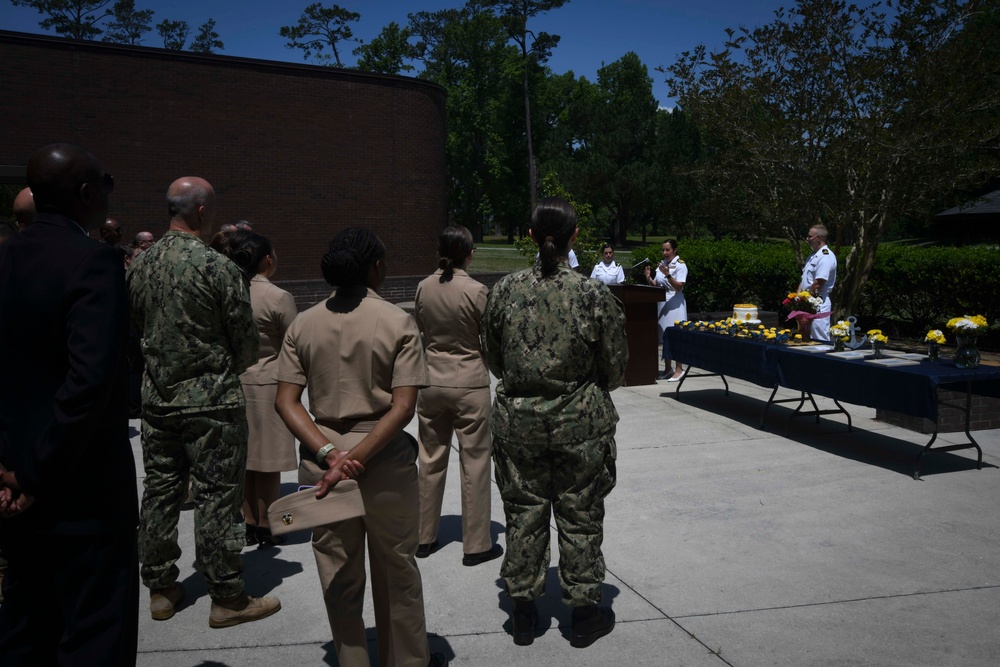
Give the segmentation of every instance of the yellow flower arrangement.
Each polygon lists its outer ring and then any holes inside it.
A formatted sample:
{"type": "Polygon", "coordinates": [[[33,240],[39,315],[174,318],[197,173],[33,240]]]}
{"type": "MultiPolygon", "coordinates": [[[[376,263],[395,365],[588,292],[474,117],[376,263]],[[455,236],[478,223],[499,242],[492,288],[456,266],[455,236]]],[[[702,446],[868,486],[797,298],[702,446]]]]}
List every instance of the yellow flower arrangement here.
{"type": "Polygon", "coordinates": [[[934,330],[930,330],[926,335],[924,341],[930,343],[935,343],[941,345],[946,344],[946,338],[941,330],[936,329],[934,330]]]}
{"type": "Polygon", "coordinates": [[[984,316],[980,315],[971,316],[967,315],[966,316],[953,318],[947,322],[947,328],[954,331],[956,335],[969,336],[974,336],[985,333],[988,323],[984,316]]]}
{"type": "Polygon", "coordinates": [[[871,343],[880,343],[884,344],[888,342],[888,338],[884,335],[880,329],[872,329],[867,332],[868,337],[871,343]]]}
{"type": "Polygon", "coordinates": [[[830,334],[839,338],[843,342],[847,342],[849,339],[849,329],[850,325],[847,321],[841,320],[830,327],[830,334]]]}

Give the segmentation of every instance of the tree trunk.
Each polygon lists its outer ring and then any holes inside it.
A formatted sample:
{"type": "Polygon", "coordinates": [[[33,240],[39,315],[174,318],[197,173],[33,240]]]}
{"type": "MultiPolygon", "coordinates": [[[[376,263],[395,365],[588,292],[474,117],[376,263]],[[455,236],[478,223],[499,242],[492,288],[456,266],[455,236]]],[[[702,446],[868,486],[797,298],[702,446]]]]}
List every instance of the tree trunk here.
{"type": "MultiPolygon", "coordinates": [[[[857,237],[844,263],[844,271],[838,270],[837,282],[834,289],[834,317],[840,319],[845,316],[854,314],[860,299],[860,293],[869,276],[874,264],[882,230],[887,223],[886,213],[880,213],[867,220],[862,219],[858,229],[857,237]]],[[[864,219],[864,211],[858,215],[864,219]]]]}
{"type": "Polygon", "coordinates": [[[537,176],[536,167],[533,152],[533,146],[531,124],[531,117],[529,93],[528,78],[528,61],[526,49],[522,45],[522,56],[524,61],[523,84],[525,113],[526,135],[528,165],[529,187],[530,211],[533,212],[535,207],[537,196],[536,186],[537,176]]]}

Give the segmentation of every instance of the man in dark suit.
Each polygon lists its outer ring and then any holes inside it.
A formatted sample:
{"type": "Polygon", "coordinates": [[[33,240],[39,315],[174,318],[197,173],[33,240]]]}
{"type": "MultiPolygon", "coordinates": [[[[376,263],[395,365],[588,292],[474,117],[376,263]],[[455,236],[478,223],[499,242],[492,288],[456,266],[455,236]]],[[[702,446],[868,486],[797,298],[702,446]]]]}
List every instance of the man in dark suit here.
{"type": "Polygon", "coordinates": [[[113,180],[81,147],[54,143],[39,150],[30,160],[26,175],[38,210],[35,222],[0,248],[0,349],[4,350],[0,373],[0,542],[9,562],[0,614],[0,665],[134,665],[136,659],[138,603],[136,470],[128,437],[125,345],[128,323],[128,305],[120,251],[87,236],[106,219],[113,180]]]}

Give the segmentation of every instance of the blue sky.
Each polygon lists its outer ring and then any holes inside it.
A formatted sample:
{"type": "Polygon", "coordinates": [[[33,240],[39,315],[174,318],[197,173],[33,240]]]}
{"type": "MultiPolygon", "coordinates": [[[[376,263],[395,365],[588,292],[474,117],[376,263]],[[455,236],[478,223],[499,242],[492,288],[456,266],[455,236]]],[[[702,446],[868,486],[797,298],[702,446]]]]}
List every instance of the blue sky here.
{"type": "MultiPolygon", "coordinates": [[[[574,0],[535,20],[532,29],[560,35],[562,39],[548,65],[558,74],[569,71],[595,82],[597,69],[620,58],[628,51],[636,52],[654,79],[654,94],[662,106],[674,106],[663,78],[654,68],[674,62],[678,54],[702,43],[712,49],[719,49],[726,38],[725,28],[752,27],[771,22],[776,8],[794,3],[775,0],[574,0]]],[[[310,0],[276,2],[263,0],[136,0],[138,9],[154,9],[154,24],[164,18],[187,21],[194,29],[212,17],[225,47],[221,54],[284,61],[303,62],[301,51],[288,49],[277,31],[283,25],[294,25],[310,0]]],[[[465,0],[340,0],[336,4],[361,14],[360,21],[352,25],[356,36],[368,42],[391,20],[405,26],[408,13],[463,6],[465,0]]],[[[11,6],[10,0],[0,0],[0,29],[39,33],[41,16],[33,9],[11,6]]],[[[154,31],[144,41],[145,46],[162,46],[154,31]]],[[[342,53],[346,64],[353,64],[352,45],[342,53]]]]}

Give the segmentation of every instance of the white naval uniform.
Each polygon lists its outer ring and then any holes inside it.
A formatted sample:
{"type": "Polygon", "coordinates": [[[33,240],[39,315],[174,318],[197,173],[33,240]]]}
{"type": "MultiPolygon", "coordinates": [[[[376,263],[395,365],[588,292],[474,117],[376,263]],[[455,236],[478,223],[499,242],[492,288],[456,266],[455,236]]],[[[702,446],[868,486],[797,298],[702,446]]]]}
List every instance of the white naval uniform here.
{"type": "Polygon", "coordinates": [[[625,276],[622,266],[612,261],[610,264],[605,264],[602,260],[595,265],[590,277],[608,285],[621,284],[625,282],[625,276]]]}
{"type": "MultiPolygon", "coordinates": [[[[662,339],[665,329],[674,326],[674,322],[687,320],[687,307],[683,292],[677,290],[667,281],[666,276],[662,273],[660,265],[657,265],[654,280],[656,285],[666,287],[666,301],[658,303],[658,335],[662,339]]],[[[676,255],[667,268],[670,276],[676,281],[683,284],[687,282],[688,269],[685,262],[676,255]]]]}
{"type": "MultiPolygon", "coordinates": [[[[837,273],[837,259],[833,251],[825,243],[813,253],[807,260],[803,269],[799,291],[808,290],[817,278],[827,281],[820,287],[817,296],[823,300],[822,305],[818,308],[817,313],[831,312],[832,306],[829,296],[835,285],[837,273]]],[[[811,336],[814,340],[830,341],[830,317],[812,319],[811,336]]]]}

